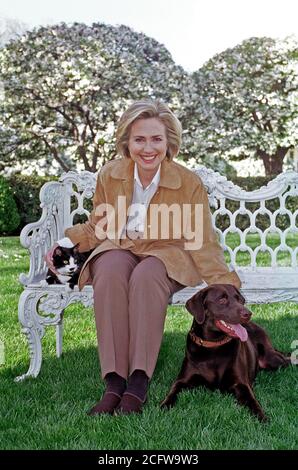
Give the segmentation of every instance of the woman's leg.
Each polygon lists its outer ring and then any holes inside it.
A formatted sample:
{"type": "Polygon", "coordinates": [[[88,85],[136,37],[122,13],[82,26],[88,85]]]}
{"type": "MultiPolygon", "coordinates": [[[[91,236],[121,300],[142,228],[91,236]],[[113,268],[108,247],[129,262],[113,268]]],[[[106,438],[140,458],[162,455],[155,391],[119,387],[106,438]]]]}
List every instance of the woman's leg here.
{"type": "Polygon", "coordinates": [[[146,396],[149,380],[152,376],[158,356],[162,339],[165,319],[169,298],[172,294],[185,287],[174,280],[169,278],[164,265],[158,258],[150,256],[142,260],[134,269],[130,277],[129,284],[129,326],[130,330],[129,353],[129,375],[128,386],[116,411],[124,413],[141,412],[142,406],[146,400],[146,396]]]}
{"type": "Polygon", "coordinates": [[[120,401],[123,393],[126,387],[126,379],[128,375],[129,361],[129,352],[128,354],[129,343],[128,298],[128,284],[130,276],[139,259],[127,250],[112,250],[102,254],[91,262],[90,270],[93,282],[94,296],[94,307],[97,332],[99,356],[102,376],[105,380],[106,384],[106,390],[101,400],[89,411],[89,415],[97,415],[103,413],[112,413],[120,401]]]}
{"type": "Polygon", "coordinates": [[[127,378],[129,370],[129,331],[128,308],[128,299],[129,279],[134,269],[140,260],[129,251],[116,249],[105,252],[95,259],[90,268],[94,293],[94,305],[101,372],[103,379],[109,372],[115,372],[124,378],[127,378]]]}
{"type": "Polygon", "coordinates": [[[129,323],[130,331],[129,354],[129,376],[137,369],[144,370],[149,379],[152,377],[158,357],[163,334],[165,320],[169,298],[172,294],[185,287],[174,280],[169,278],[165,267],[161,260],[153,256],[149,256],[141,261],[134,269],[129,281],[129,323]]]}

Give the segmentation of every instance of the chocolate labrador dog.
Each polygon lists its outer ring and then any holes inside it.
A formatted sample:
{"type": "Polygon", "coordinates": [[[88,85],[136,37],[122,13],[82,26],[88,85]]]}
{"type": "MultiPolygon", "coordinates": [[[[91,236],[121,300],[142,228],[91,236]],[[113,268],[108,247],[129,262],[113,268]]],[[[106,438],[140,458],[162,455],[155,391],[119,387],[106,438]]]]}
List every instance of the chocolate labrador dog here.
{"type": "Polygon", "coordinates": [[[281,367],[287,366],[291,363],[290,359],[273,347],[268,336],[263,328],[250,321],[252,313],[244,306],[245,300],[239,290],[232,285],[226,284],[213,284],[200,291],[187,301],[186,308],[194,317],[191,329],[187,336],[186,353],[181,369],[165,400],[161,403],[161,407],[170,407],[174,405],[177,399],[177,395],[182,389],[191,388],[203,385],[213,390],[217,389],[234,394],[239,404],[247,406],[254,415],[261,421],[268,420],[254,395],[252,385],[259,369],[275,370],[281,367]]]}

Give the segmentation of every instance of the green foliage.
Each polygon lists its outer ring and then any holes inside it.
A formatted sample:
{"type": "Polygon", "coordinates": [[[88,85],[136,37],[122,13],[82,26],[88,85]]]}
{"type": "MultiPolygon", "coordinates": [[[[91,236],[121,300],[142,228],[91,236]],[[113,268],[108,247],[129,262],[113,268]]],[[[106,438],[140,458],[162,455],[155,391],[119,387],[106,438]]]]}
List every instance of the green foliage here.
{"type": "MultiPolygon", "coordinates": [[[[5,344],[5,363],[0,368],[1,392],[0,396],[1,422],[1,449],[48,449],[139,450],[159,449],[172,450],[232,450],[297,449],[297,367],[293,366],[274,372],[259,372],[253,389],[257,398],[270,420],[265,425],[258,422],[245,407],[239,406],[231,395],[210,391],[203,387],[185,391],[179,395],[176,406],[172,410],[162,411],[159,406],[177,375],[184,356],[186,336],[193,318],[183,307],[169,306],[165,324],[165,331],[155,371],[151,381],[147,402],[141,415],[90,418],[86,413],[103,394],[105,386],[100,377],[93,309],[78,303],[68,306],[65,311],[64,324],[63,357],[58,359],[55,353],[55,328],[45,328],[45,334],[42,340],[43,362],[40,375],[23,383],[15,383],[13,378],[27,371],[29,362],[28,343],[21,331],[17,316],[18,300],[23,288],[18,281],[19,274],[29,270],[28,250],[20,246],[18,238],[8,237],[0,240],[4,256],[0,257],[0,269],[5,275],[0,276],[0,285],[2,304],[0,311],[0,338],[5,344]]],[[[286,354],[292,352],[291,343],[298,337],[297,304],[284,302],[275,304],[252,305],[253,319],[268,332],[275,347],[286,354]]]]}
{"type": "Polygon", "coordinates": [[[275,176],[253,176],[243,177],[237,176],[232,178],[231,177],[232,182],[243,189],[247,191],[253,191],[267,185],[274,177],[275,176]]]}
{"type": "Polygon", "coordinates": [[[0,234],[7,234],[11,233],[19,226],[20,222],[20,218],[15,200],[12,192],[10,188],[8,183],[3,176],[0,176],[0,234]]]}
{"type": "Polygon", "coordinates": [[[26,175],[16,174],[8,178],[16,203],[20,217],[20,229],[29,223],[37,221],[40,217],[41,212],[39,194],[41,188],[46,182],[56,180],[59,178],[51,176],[43,177],[35,175],[26,175]]]}

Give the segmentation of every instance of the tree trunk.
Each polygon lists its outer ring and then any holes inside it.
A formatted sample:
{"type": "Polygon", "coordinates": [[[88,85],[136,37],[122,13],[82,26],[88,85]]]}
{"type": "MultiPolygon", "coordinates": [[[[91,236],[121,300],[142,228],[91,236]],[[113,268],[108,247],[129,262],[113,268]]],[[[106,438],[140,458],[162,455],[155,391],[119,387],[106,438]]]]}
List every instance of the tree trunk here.
{"type": "Polygon", "coordinates": [[[92,169],[89,164],[86,154],[86,147],[85,149],[84,145],[78,145],[77,150],[78,153],[82,160],[83,161],[85,170],[90,171],[92,171],[92,169]]]}
{"type": "Polygon", "coordinates": [[[257,150],[257,156],[261,158],[263,162],[265,168],[265,172],[266,176],[276,175],[282,173],[283,169],[283,164],[284,158],[289,149],[290,148],[278,148],[275,154],[271,155],[264,151],[260,149],[257,150]]]}

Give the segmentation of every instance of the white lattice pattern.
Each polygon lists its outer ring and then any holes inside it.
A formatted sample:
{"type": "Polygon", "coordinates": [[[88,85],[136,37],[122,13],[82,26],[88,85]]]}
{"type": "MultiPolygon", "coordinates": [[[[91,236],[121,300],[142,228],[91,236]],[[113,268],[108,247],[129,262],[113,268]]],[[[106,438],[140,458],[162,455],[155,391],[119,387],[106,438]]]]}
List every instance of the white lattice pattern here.
{"type": "Polygon", "coordinates": [[[298,233],[297,221],[298,211],[298,177],[296,172],[288,172],[280,176],[263,188],[249,193],[240,189],[235,185],[225,188],[225,181],[218,181],[214,189],[210,193],[210,198],[214,207],[215,203],[217,207],[212,216],[214,225],[219,236],[221,244],[225,250],[229,253],[231,266],[238,267],[237,254],[240,252],[247,252],[249,256],[248,264],[252,270],[257,267],[257,257],[260,252],[268,252],[270,259],[269,265],[273,268],[278,267],[277,256],[280,252],[288,252],[290,256],[290,261],[289,266],[296,268],[297,264],[298,246],[292,246],[290,234],[298,233]],[[273,248],[268,245],[267,238],[269,234],[277,234],[279,239],[279,244],[273,248]],[[257,220],[259,215],[268,217],[269,226],[264,230],[258,226],[257,220]],[[240,237],[238,246],[232,248],[227,241],[230,234],[236,234],[240,237]],[[247,216],[249,223],[245,229],[241,229],[237,223],[237,219],[238,215],[247,216]],[[229,222],[228,227],[222,230],[218,227],[218,216],[227,216],[229,222]],[[277,226],[277,217],[288,215],[288,226],[283,229],[277,226]],[[248,239],[251,234],[258,234],[259,238],[259,243],[254,249],[250,245],[248,239]],[[239,208],[232,212],[227,206],[228,200],[239,201],[239,208]],[[279,206],[276,210],[271,210],[265,206],[270,201],[279,206]],[[293,211],[287,208],[287,201],[290,196],[292,199],[292,206],[297,209],[293,211]],[[259,207],[252,212],[247,206],[253,203],[257,203],[259,207]]]}

